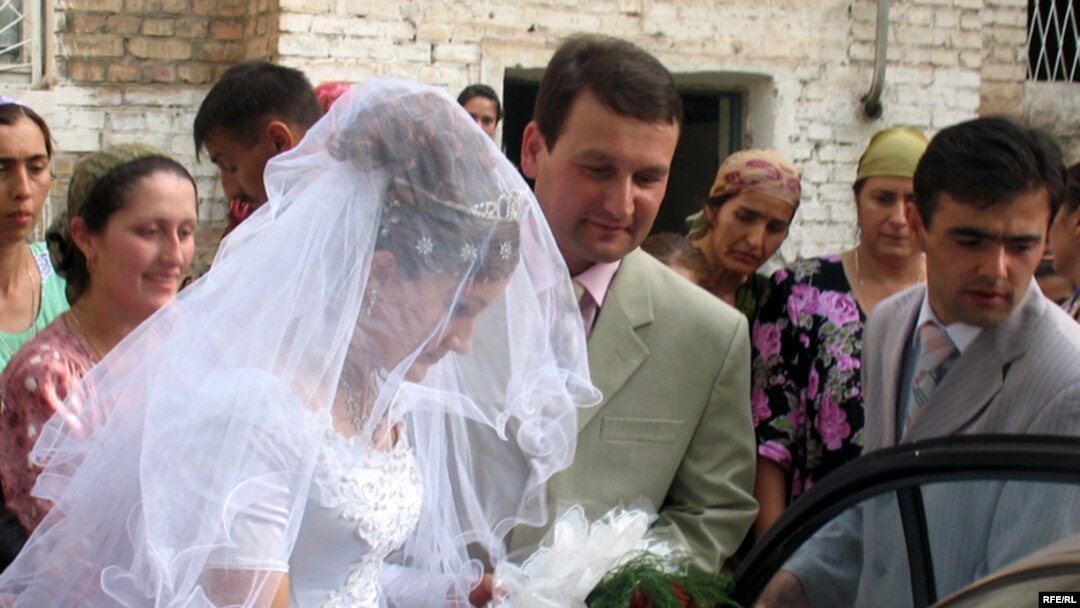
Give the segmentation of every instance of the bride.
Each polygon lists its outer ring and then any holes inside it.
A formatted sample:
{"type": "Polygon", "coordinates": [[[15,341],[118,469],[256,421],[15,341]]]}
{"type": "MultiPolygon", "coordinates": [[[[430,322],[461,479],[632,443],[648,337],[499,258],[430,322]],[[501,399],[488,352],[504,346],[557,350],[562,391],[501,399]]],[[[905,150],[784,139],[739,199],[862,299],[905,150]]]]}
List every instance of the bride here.
{"type": "Polygon", "coordinates": [[[568,275],[535,200],[516,171],[466,113],[444,91],[405,82],[380,81],[355,89],[339,100],[297,148],[272,160],[265,175],[271,202],[231,234],[209,273],[119,344],[69,398],[70,417],[54,417],[42,431],[33,457],[45,467],[34,492],[55,504],[16,561],[0,578],[0,606],[463,606],[485,569],[475,554],[497,563],[504,557],[503,536],[517,524],[544,520],[543,483],[573,458],[577,408],[599,400],[588,379],[584,335],[568,275]]]}

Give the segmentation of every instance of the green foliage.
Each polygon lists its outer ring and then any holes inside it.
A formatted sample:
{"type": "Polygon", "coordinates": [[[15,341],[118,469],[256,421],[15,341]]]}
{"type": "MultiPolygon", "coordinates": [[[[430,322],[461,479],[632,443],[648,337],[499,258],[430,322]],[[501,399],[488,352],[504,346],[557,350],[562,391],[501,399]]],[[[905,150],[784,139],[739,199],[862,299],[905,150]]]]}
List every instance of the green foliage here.
{"type": "Polygon", "coordinates": [[[605,575],[585,601],[590,608],[711,608],[723,606],[739,608],[729,597],[734,583],[730,577],[691,571],[682,563],[675,572],[665,571],[663,559],[653,553],[643,553],[605,575]]]}

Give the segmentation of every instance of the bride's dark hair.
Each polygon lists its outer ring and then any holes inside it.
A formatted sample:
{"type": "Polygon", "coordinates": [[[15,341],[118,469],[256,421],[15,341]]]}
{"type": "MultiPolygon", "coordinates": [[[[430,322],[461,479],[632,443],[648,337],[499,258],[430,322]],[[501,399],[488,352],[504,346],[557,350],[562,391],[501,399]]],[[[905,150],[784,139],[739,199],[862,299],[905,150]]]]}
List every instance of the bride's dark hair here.
{"type": "Polygon", "coordinates": [[[501,190],[489,180],[465,179],[488,166],[494,174],[499,152],[479,128],[470,128],[472,121],[463,110],[426,91],[371,108],[363,120],[356,120],[334,137],[329,146],[333,157],[351,162],[363,169],[381,169],[388,175],[387,196],[375,249],[393,252],[404,275],[413,278],[427,272],[465,275],[481,281],[498,280],[511,274],[519,259],[519,227],[515,219],[524,204],[523,194],[506,183],[501,190]],[[433,252],[453,252],[441,257],[433,252]],[[416,148],[427,151],[417,156],[416,148]]]}

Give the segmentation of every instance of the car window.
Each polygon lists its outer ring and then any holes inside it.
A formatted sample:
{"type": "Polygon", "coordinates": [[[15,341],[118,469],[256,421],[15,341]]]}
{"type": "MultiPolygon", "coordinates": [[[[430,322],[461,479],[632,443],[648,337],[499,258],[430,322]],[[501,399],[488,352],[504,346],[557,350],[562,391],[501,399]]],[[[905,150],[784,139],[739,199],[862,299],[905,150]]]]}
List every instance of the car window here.
{"type": "Polygon", "coordinates": [[[951,438],[886,451],[859,459],[833,474],[797,501],[736,572],[736,600],[744,605],[787,606],[927,606],[1060,540],[1080,533],[1080,471],[1066,464],[1080,457],[1080,440],[1068,438],[951,438]]]}
{"type": "Polygon", "coordinates": [[[1070,594],[1075,596],[1080,587],[1080,535],[1076,535],[1031,556],[951,595],[937,604],[937,608],[1012,608],[1016,606],[1036,605],[1040,594],[1070,594]]]}

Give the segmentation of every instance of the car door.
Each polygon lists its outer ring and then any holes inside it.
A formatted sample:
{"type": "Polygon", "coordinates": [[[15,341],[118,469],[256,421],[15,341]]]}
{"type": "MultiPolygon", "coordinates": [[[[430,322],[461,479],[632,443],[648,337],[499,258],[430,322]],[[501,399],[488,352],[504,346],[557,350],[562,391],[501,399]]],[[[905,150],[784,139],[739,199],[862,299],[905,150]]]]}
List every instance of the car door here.
{"type": "Polygon", "coordinates": [[[811,606],[927,606],[1054,543],[1080,533],[1080,438],[1057,436],[971,435],[945,437],[886,449],[861,457],[833,473],[797,500],[757,544],[736,571],[735,600],[745,606],[758,606],[768,583],[779,570],[795,570],[811,606]]]}

